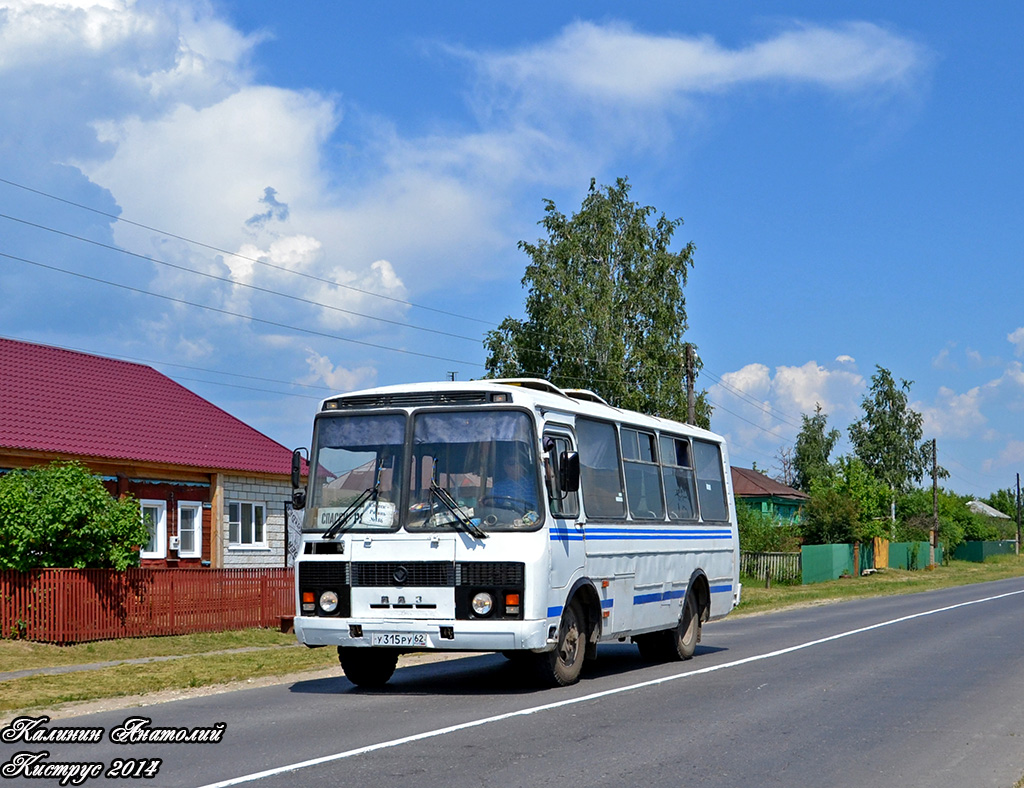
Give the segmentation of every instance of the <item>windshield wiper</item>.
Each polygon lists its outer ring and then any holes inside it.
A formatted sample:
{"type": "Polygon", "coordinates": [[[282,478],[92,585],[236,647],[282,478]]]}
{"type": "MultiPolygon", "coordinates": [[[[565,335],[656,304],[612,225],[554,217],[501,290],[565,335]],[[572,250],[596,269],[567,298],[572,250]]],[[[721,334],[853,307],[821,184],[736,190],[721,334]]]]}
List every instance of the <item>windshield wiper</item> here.
{"type": "Polygon", "coordinates": [[[465,513],[458,502],[451,496],[448,490],[438,485],[435,478],[436,463],[434,458],[429,491],[441,504],[445,506],[455,519],[454,523],[458,529],[464,531],[481,540],[488,538],[488,534],[477,526],[465,513]]]}
{"type": "Polygon", "coordinates": [[[322,539],[329,540],[352,527],[356,521],[347,522],[352,515],[359,511],[366,502],[372,499],[376,507],[379,502],[379,491],[384,462],[382,459],[378,464],[375,483],[370,487],[365,489],[332,523],[327,531],[323,534],[322,539]]]}

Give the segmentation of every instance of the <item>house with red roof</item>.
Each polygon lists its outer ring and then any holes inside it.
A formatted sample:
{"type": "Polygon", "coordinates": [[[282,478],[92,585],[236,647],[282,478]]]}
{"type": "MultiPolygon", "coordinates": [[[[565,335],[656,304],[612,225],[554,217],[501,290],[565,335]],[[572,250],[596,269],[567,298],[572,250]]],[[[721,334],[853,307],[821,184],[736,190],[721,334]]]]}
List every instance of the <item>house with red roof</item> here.
{"type": "Polygon", "coordinates": [[[806,493],[778,482],[756,470],[736,467],[731,467],[734,494],[737,506],[745,506],[780,521],[792,523],[799,523],[803,507],[810,498],[806,493]]]}
{"type": "Polygon", "coordinates": [[[139,500],[151,537],[141,554],[143,566],[281,567],[285,565],[285,503],[290,500],[291,451],[148,366],[49,346],[0,338],[0,473],[61,460],[78,460],[99,477],[112,495],[131,494],[139,500]]]}

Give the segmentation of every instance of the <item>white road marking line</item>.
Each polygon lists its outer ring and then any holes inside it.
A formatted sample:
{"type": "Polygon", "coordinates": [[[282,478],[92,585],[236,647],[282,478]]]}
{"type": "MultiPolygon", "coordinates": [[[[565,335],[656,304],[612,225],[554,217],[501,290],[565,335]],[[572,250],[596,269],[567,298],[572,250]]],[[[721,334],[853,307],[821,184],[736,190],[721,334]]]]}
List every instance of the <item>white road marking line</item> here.
{"type": "Polygon", "coordinates": [[[917,613],[859,628],[771,652],[638,683],[484,718],[307,760],[202,786],[199,788],[225,788],[368,753],[440,736],[518,717],[527,716],[691,677],[723,670],[780,656],[863,633],[920,618],[969,606],[1023,594],[1024,589],[998,595],[960,603],[917,613]]]}

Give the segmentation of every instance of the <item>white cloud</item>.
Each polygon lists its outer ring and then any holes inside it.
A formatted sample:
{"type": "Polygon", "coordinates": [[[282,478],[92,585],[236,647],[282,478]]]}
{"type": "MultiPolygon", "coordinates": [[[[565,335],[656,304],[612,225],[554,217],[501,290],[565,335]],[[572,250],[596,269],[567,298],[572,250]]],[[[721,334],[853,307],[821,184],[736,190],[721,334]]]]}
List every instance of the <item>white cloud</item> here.
{"type": "MultiPolygon", "coordinates": [[[[911,85],[929,59],[922,47],[879,26],[856,22],[831,27],[797,26],[732,49],[708,37],[650,34],[617,24],[575,23],[547,41],[507,52],[460,52],[481,78],[479,125],[405,138],[385,119],[368,117],[336,96],[261,85],[248,64],[261,35],[245,36],[218,17],[214,6],[200,0],[169,2],[0,0],[0,110],[10,133],[33,142],[38,163],[75,162],[93,183],[106,188],[126,218],[304,273],[395,298],[504,274],[495,259],[515,258],[515,232],[535,218],[535,200],[527,217],[516,205],[520,191],[538,184],[577,187],[614,155],[672,130],[661,122],[710,93],[765,83],[813,86],[828,91],[886,91],[911,85]],[[332,173],[328,152],[340,142],[360,151],[358,173],[332,173]],[[30,117],[11,108],[29,107],[30,117]]],[[[127,248],[249,283],[360,311],[372,311],[374,300],[353,290],[301,285],[284,273],[116,223],[115,240],[127,248]]],[[[773,406],[792,414],[812,410],[816,402],[839,413],[862,380],[854,371],[827,371],[812,362],[801,368],[750,366],[723,379],[762,403],[754,421],[771,425],[773,406]]],[[[153,289],[263,316],[287,316],[292,307],[242,289],[197,283],[186,275],[158,267],[153,289]]],[[[165,341],[208,353],[215,328],[239,332],[216,341],[226,346],[241,336],[241,321],[207,315],[201,320],[181,320],[183,306],[137,318],[152,329],[172,327],[165,341]]],[[[366,384],[375,374],[370,367],[345,368],[311,353],[316,375],[340,389],[366,384]]],[[[320,327],[370,330],[370,326],[333,310],[316,310],[320,327]]],[[[375,305],[391,319],[404,315],[400,304],[375,305]]],[[[262,328],[263,342],[277,341],[262,328]]]]}
{"type": "Polygon", "coordinates": [[[712,428],[725,434],[740,447],[769,455],[781,445],[792,443],[799,429],[802,414],[813,414],[819,404],[828,416],[830,426],[841,426],[856,414],[860,394],[864,386],[863,376],[854,371],[843,369],[831,370],[810,361],[799,367],[787,366],[777,367],[773,373],[763,364],[750,364],[737,371],[722,375],[721,382],[709,388],[709,396],[717,408],[713,416],[712,428]]]}
{"type": "Polygon", "coordinates": [[[951,351],[951,347],[946,347],[941,350],[937,356],[932,359],[932,367],[936,369],[954,371],[957,369],[957,365],[950,359],[951,351]]]}
{"type": "Polygon", "coordinates": [[[1020,356],[1024,356],[1024,327],[1020,327],[1007,335],[1007,340],[1015,346],[1015,353],[1020,356]]]}
{"type": "Polygon", "coordinates": [[[843,354],[836,357],[836,362],[843,364],[855,364],[855,359],[851,356],[843,354]]]}
{"type": "Polygon", "coordinates": [[[377,377],[377,371],[374,367],[365,366],[350,370],[338,365],[334,365],[329,358],[311,349],[307,349],[306,363],[312,373],[301,382],[309,384],[324,383],[334,392],[342,393],[373,386],[377,377]]]}
{"type": "Polygon", "coordinates": [[[96,124],[98,138],[114,151],[107,157],[80,162],[81,169],[94,181],[108,188],[136,221],[175,230],[225,248],[238,238],[265,188],[272,187],[295,211],[322,200],[320,149],[336,126],[337,118],[333,103],[319,96],[267,87],[248,87],[208,107],[198,108],[180,104],[155,120],[145,120],[136,116],[96,124]]]}
{"type": "Polygon", "coordinates": [[[737,49],[727,49],[708,36],[655,35],[639,32],[626,25],[578,22],[566,27],[556,39],[515,53],[486,55],[480,59],[491,79],[525,91],[546,88],[604,103],[661,104],[685,94],[716,91],[743,83],[763,81],[791,81],[847,90],[884,85],[903,85],[913,78],[928,57],[921,47],[878,26],[858,21],[831,28],[809,25],[782,32],[772,38],[737,49]]]}
{"type": "Polygon", "coordinates": [[[863,387],[864,381],[860,373],[844,370],[830,370],[810,360],[801,367],[777,367],[773,387],[782,408],[808,414],[813,413],[819,403],[825,412],[831,415],[850,413],[857,407],[856,397],[863,387]]]}
{"type": "Polygon", "coordinates": [[[1019,467],[1024,461],[1024,441],[1016,440],[1008,440],[1002,450],[996,458],[987,460],[982,465],[982,470],[987,473],[1004,469],[1019,467]]]}
{"type": "Polygon", "coordinates": [[[924,418],[923,431],[926,436],[938,438],[964,438],[978,435],[988,421],[981,411],[986,392],[980,387],[975,387],[962,394],[957,394],[950,388],[941,386],[933,406],[918,403],[913,406],[924,418]]]}
{"type": "Polygon", "coordinates": [[[769,367],[759,363],[752,363],[735,372],[726,372],[721,378],[723,384],[727,388],[758,397],[763,396],[768,392],[771,386],[771,377],[769,367]]]}

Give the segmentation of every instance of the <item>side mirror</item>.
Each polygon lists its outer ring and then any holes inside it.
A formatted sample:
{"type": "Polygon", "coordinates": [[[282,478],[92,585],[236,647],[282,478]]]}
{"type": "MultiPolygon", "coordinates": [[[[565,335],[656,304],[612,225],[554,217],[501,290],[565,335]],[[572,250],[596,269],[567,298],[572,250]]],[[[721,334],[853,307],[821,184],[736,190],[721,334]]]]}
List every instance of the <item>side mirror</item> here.
{"type": "Polygon", "coordinates": [[[570,451],[562,453],[558,464],[559,480],[560,489],[564,492],[574,492],[578,491],[580,484],[580,464],[578,452],[570,451]]]}
{"type": "Polygon", "coordinates": [[[299,448],[294,450],[292,454],[291,469],[292,503],[295,509],[301,509],[305,507],[306,494],[301,484],[301,476],[303,456],[304,449],[299,448]]]}

